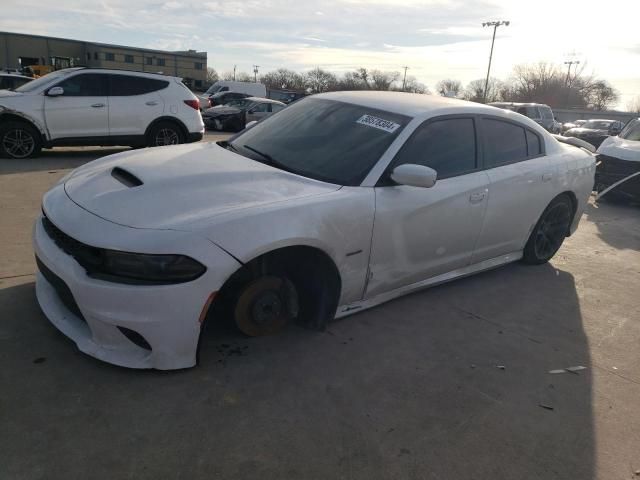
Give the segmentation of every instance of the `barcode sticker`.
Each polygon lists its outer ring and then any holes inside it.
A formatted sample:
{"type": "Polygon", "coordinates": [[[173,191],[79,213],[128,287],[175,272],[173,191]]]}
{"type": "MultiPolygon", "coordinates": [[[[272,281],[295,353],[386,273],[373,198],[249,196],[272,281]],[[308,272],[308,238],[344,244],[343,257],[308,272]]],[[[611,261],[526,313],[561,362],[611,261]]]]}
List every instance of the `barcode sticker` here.
{"type": "Polygon", "coordinates": [[[356,121],[357,123],[379,129],[387,132],[392,133],[400,127],[400,124],[391,121],[365,114],[356,121]]]}

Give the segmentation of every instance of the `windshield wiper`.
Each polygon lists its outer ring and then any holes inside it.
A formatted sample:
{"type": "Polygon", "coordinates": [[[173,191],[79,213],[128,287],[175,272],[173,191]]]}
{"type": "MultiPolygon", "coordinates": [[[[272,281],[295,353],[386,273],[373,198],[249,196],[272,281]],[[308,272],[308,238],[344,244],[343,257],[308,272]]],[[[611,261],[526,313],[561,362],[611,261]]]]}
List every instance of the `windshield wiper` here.
{"type": "Polygon", "coordinates": [[[300,173],[284,164],[276,160],[268,154],[262,152],[244,143],[243,147],[250,151],[255,153],[262,157],[265,161],[261,163],[263,163],[282,170],[299,175],[300,173]]]}
{"type": "Polygon", "coordinates": [[[237,153],[237,148],[233,145],[227,141],[221,141],[217,142],[217,144],[222,147],[229,150],[236,151],[237,153]]]}

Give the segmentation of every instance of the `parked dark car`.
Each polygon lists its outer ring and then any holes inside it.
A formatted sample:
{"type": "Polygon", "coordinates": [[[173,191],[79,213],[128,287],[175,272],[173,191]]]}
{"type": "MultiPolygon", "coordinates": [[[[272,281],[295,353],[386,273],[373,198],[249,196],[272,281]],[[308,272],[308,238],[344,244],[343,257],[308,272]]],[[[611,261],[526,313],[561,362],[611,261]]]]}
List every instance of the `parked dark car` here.
{"type": "Polygon", "coordinates": [[[225,105],[232,101],[247,98],[251,96],[245,93],[231,92],[221,92],[213,95],[209,97],[210,105],[212,107],[220,105],[225,105]]]}
{"type": "Polygon", "coordinates": [[[587,121],[588,120],[582,119],[578,119],[571,122],[567,122],[562,125],[562,130],[561,130],[563,133],[571,129],[580,127],[584,125],[587,121]]]}
{"type": "Polygon", "coordinates": [[[597,147],[599,147],[606,138],[613,135],[618,135],[621,131],[624,125],[621,121],[602,119],[591,119],[586,122],[580,127],[574,128],[569,130],[564,133],[565,136],[579,138],[597,147]]]}
{"type": "Polygon", "coordinates": [[[555,120],[553,112],[549,106],[544,104],[530,103],[500,102],[493,102],[488,105],[500,108],[514,111],[528,117],[536,122],[551,133],[560,133],[560,124],[555,120]]]}
{"type": "Polygon", "coordinates": [[[608,137],[597,150],[598,156],[595,178],[595,189],[600,193],[614,184],[619,183],[606,194],[606,198],[630,199],[640,202],[640,117],[629,122],[618,136],[608,137]]]}
{"type": "Polygon", "coordinates": [[[307,95],[303,91],[288,90],[268,90],[267,97],[270,99],[276,100],[284,103],[289,104],[307,95]]]}
{"type": "Polygon", "coordinates": [[[225,105],[216,106],[208,109],[203,112],[202,117],[206,127],[210,129],[219,130],[228,130],[239,131],[245,128],[247,123],[253,121],[258,121],[271,115],[281,110],[287,106],[284,103],[273,100],[255,97],[248,97],[243,99],[233,100],[225,105]]]}

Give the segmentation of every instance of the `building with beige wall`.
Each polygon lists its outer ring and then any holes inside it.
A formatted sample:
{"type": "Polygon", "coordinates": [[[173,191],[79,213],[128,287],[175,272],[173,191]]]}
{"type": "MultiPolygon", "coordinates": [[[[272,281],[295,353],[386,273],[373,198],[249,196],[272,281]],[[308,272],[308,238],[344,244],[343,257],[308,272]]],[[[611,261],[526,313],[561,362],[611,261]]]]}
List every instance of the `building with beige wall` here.
{"type": "Polygon", "coordinates": [[[131,70],[166,74],[181,77],[188,86],[195,89],[203,88],[206,84],[207,62],[207,53],[193,50],[173,52],[67,39],[6,32],[0,32],[0,68],[18,69],[34,65],[45,66],[53,70],[75,66],[82,66],[131,70]]]}

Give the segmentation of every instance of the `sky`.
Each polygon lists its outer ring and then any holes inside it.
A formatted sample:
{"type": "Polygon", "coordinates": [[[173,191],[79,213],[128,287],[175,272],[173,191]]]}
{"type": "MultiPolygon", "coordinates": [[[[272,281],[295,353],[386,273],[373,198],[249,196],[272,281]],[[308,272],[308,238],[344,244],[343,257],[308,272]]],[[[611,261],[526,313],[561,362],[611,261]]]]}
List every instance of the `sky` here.
{"type": "Polygon", "coordinates": [[[463,84],[486,75],[492,29],[483,27],[482,22],[507,19],[511,24],[498,28],[491,74],[497,78],[508,79],[514,65],[544,61],[561,64],[568,60],[578,60],[586,73],[608,80],[621,94],[619,108],[624,109],[631,99],[640,96],[640,0],[582,0],[578,1],[558,0],[330,0],[326,1],[254,0],[118,0],[98,1],[76,0],[3,0],[0,30],[160,49],[179,50],[193,49],[208,52],[208,65],[220,72],[231,71],[236,64],[239,71],[252,72],[254,65],[259,65],[260,74],[281,67],[302,71],[318,66],[339,74],[360,67],[400,72],[407,65],[409,73],[434,91],[436,82],[445,78],[459,79],[463,84]]]}

